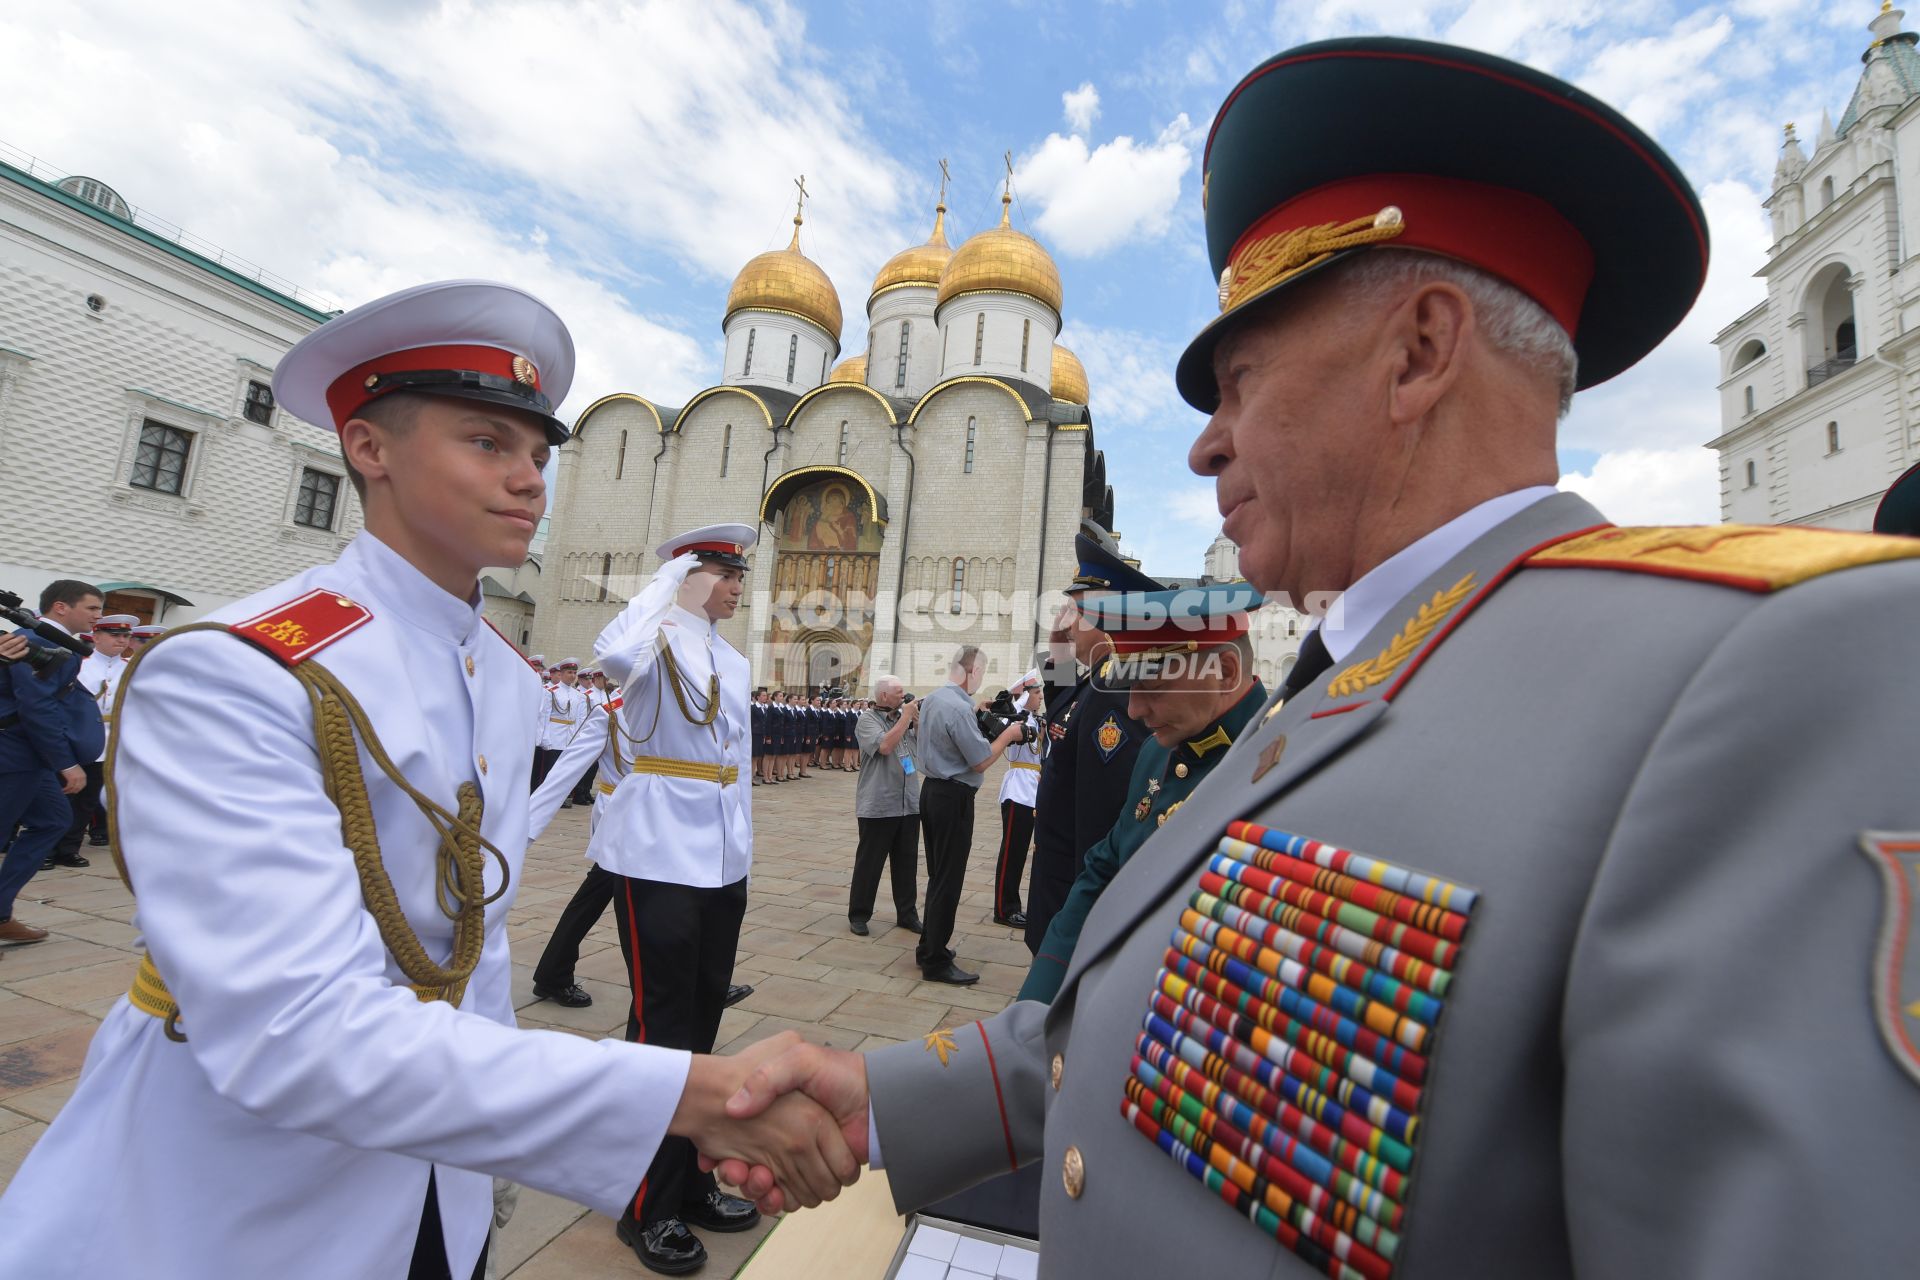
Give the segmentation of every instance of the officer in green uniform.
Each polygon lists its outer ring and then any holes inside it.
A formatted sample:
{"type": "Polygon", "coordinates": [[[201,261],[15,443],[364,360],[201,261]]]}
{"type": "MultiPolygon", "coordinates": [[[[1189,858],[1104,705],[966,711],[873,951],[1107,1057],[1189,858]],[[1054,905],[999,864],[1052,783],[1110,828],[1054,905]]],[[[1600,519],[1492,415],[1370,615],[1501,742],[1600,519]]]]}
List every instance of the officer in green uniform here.
{"type": "Polygon", "coordinates": [[[1267,691],[1253,670],[1248,615],[1265,601],[1248,583],[1116,594],[1083,605],[1088,621],[1111,638],[1114,654],[1093,677],[1095,685],[1128,696],[1127,711],[1150,734],[1136,757],[1125,801],[1107,833],[1090,848],[1063,907],[1051,921],[1018,998],[1049,1003],[1058,990],[1088,912],[1113,877],[1148,837],[1161,827],[1223,757],[1267,699],[1267,691]]]}

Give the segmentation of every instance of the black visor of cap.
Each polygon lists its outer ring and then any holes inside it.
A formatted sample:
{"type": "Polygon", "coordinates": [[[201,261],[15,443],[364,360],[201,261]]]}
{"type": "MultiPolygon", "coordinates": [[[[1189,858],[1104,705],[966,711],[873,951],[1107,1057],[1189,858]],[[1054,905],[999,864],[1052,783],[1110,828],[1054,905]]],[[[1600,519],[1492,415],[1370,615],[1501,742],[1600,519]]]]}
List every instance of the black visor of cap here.
{"type": "Polygon", "coordinates": [[[501,376],[463,370],[425,370],[382,374],[373,390],[377,396],[404,391],[466,399],[514,408],[540,419],[550,444],[558,446],[570,439],[570,430],[554,415],[552,401],[535,387],[501,376]]]}

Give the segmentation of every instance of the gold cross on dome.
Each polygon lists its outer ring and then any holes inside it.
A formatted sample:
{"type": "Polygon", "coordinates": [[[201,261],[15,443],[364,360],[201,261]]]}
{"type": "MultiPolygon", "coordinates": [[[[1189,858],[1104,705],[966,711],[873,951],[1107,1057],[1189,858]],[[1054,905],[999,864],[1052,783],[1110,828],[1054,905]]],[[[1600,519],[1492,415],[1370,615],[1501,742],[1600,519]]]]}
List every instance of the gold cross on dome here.
{"type": "Polygon", "coordinates": [[[1002,153],[1007,173],[1003,195],[1010,197],[1011,184],[1014,174],[1014,168],[1010,151],[1002,153]]]}
{"type": "Polygon", "coordinates": [[[950,174],[948,160],[944,157],[939,160],[939,168],[942,173],[939,201],[940,206],[944,207],[946,193],[950,180],[950,174]]]}
{"type": "Polygon", "coordinates": [[[799,225],[803,220],[804,204],[808,194],[805,184],[804,175],[800,175],[794,182],[798,190],[798,198],[796,207],[795,224],[799,225]]]}

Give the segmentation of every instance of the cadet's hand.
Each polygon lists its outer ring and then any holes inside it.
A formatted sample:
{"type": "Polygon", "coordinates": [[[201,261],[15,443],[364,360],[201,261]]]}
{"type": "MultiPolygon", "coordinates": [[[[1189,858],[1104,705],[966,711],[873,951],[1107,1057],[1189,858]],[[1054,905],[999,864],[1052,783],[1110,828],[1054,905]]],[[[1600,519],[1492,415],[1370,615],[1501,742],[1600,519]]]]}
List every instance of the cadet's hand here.
{"type": "MultiPolygon", "coordinates": [[[[751,1118],[797,1090],[828,1110],[837,1121],[841,1137],[855,1157],[863,1163],[870,1157],[867,1146],[868,1087],[863,1055],[814,1046],[789,1033],[780,1037],[783,1051],[760,1064],[726,1106],[729,1116],[751,1118]]],[[[711,1160],[712,1153],[702,1152],[701,1166],[713,1169],[767,1209],[767,1197],[777,1181],[773,1170],[736,1159],[711,1160]]]]}
{"type": "Polygon", "coordinates": [[[866,1147],[863,1110],[857,1155],[845,1139],[837,1118],[803,1095],[773,1098],[749,1111],[732,1106],[759,1068],[803,1044],[794,1033],[784,1033],[729,1057],[695,1056],[668,1132],[691,1139],[702,1155],[702,1167],[737,1170],[744,1181],[754,1171],[752,1195],[766,1211],[813,1206],[836,1197],[841,1187],[857,1180],[866,1147]]]}
{"type": "Polygon", "coordinates": [[[63,794],[70,795],[76,794],[85,786],[86,776],[82,766],[74,765],[62,770],[59,775],[62,783],[63,794]]]}
{"type": "Polygon", "coordinates": [[[692,553],[688,552],[666,563],[661,570],[662,575],[677,583],[683,583],[702,563],[700,557],[692,553]]]}

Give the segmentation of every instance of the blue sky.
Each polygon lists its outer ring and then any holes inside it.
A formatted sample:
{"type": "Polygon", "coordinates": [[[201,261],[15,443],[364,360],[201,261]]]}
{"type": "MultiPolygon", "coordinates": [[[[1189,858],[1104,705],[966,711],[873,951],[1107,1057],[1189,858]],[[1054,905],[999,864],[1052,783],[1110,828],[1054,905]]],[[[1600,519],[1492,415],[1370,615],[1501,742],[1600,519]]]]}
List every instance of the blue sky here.
{"type": "Polygon", "coordinates": [[[953,170],[949,224],[952,241],[996,222],[1004,152],[1015,157],[1015,222],[1054,252],[1065,284],[1065,341],[1083,356],[1126,544],[1153,573],[1192,574],[1218,526],[1209,485],[1185,471],[1184,451],[1202,422],[1172,391],[1172,358],[1216,307],[1199,225],[1199,151],[1214,110],[1239,76],[1268,54],[1309,39],[1368,31],[1444,39],[1527,61],[1610,100],[1668,146],[1709,209],[1716,267],[1694,316],[1637,370],[1581,398],[1562,430],[1565,479],[1621,521],[1717,520],[1717,472],[1704,443],[1719,432],[1712,334],[1764,296],[1755,272],[1770,241],[1762,208],[1785,120],[1813,139],[1823,107],[1838,117],[1852,89],[1877,3],[1758,0],[1693,6],[1645,0],[1321,0],[1278,4],[1063,0],[802,3],[345,0],[314,4],[198,0],[192,7],[94,0],[16,7],[0,17],[0,141],[60,170],[98,175],[135,204],[347,306],[427,278],[484,275],[518,282],[551,300],[572,325],[582,362],[570,409],[617,389],[674,404],[718,378],[721,310],[730,277],[751,254],[786,243],[796,173],[812,192],[803,244],[843,294],[845,352],[864,350],[866,289],[884,259],[927,235],[942,156],[953,170]]]}

